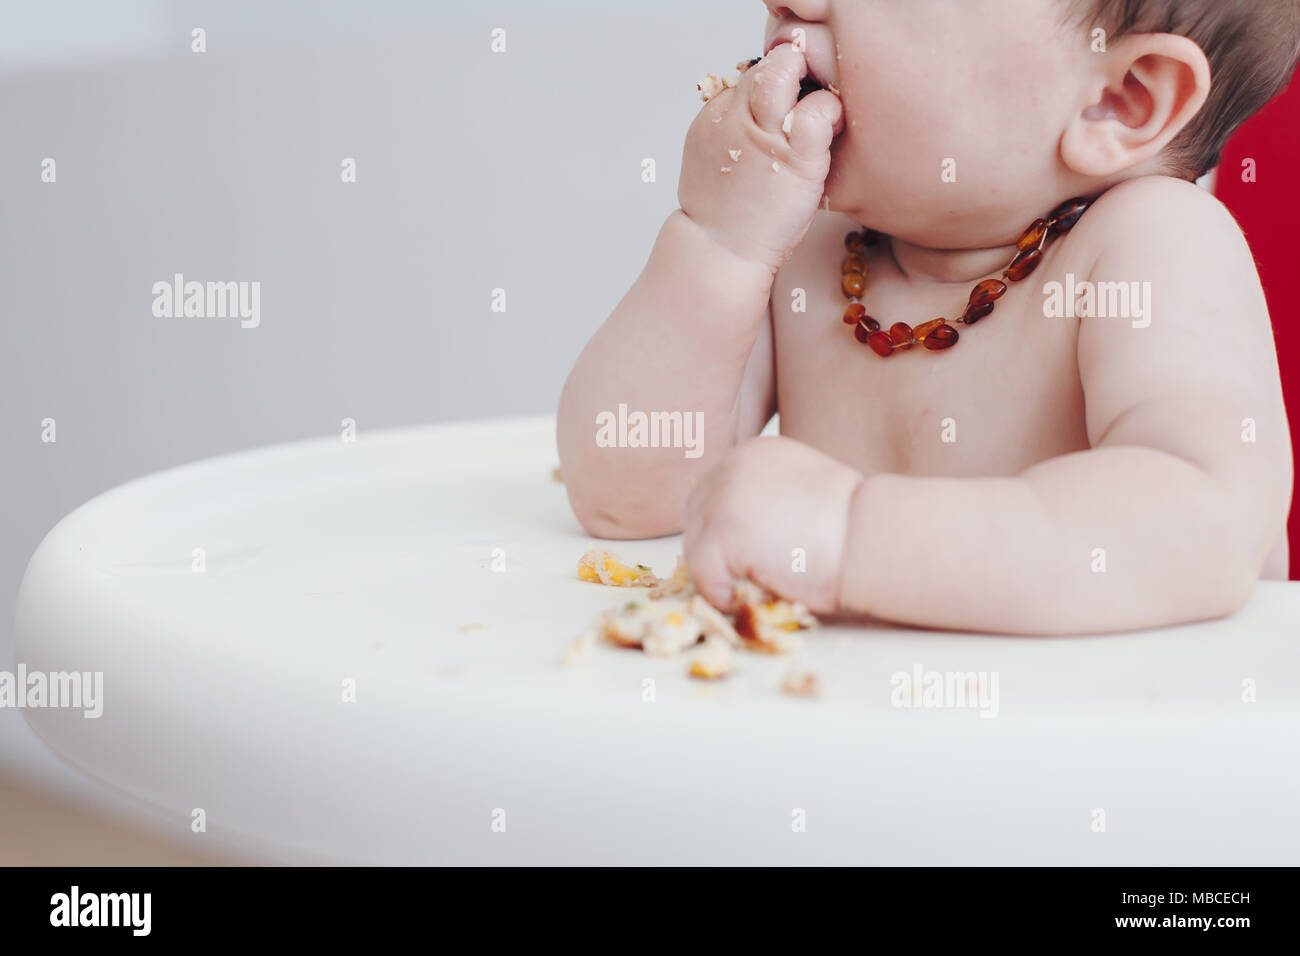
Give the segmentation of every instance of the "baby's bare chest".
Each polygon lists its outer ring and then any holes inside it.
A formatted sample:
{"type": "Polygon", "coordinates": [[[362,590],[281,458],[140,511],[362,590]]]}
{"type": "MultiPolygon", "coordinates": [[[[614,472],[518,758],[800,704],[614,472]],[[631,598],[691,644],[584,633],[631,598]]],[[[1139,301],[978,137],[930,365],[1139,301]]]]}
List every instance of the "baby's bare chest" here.
{"type": "MultiPolygon", "coordinates": [[[[832,269],[786,269],[773,290],[773,325],[778,405],[783,433],[818,448],[863,471],[962,476],[1015,474],[1037,461],[1089,447],[1077,364],[1075,320],[1044,317],[1042,280],[1013,285],[992,315],[972,326],[956,325],[961,338],[949,350],[933,352],[918,346],[882,358],[860,342],[841,318],[846,302],[832,269]]],[[[886,329],[897,320],[913,326],[939,316],[953,316],[963,305],[961,294],[910,295],[895,282],[893,290],[866,293],[862,304],[886,329]]]]}

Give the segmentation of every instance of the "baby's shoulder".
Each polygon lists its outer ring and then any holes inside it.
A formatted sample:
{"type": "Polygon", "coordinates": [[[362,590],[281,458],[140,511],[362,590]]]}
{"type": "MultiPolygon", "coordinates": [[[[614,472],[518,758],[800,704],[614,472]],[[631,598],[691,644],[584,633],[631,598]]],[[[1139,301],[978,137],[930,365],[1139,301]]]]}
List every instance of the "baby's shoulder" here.
{"type": "Polygon", "coordinates": [[[1166,176],[1145,176],[1126,181],[1110,188],[1095,201],[1070,235],[1071,244],[1143,258],[1181,250],[1189,262],[1245,249],[1245,243],[1240,227],[1225,206],[1207,190],[1191,182],[1166,176]]]}
{"type": "Polygon", "coordinates": [[[1059,245],[1073,250],[1062,254],[1059,271],[1085,275],[1089,288],[1115,290],[1127,287],[1146,298],[1144,324],[1133,328],[1152,329],[1141,337],[1118,336],[1104,323],[1081,324],[1081,351],[1108,356],[1141,345],[1148,362],[1160,349],[1153,347],[1164,335],[1169,346],[1178,340],[1178,371],[1188,382],[1198,378],[1192,367],[1197,360],[1208,366],[1220,361],[1224,318],[1231,316],[1234,344],[1240,358],[1250,342],[1258,346],[1255,357],[1272,355],[1273,336],[1266,302],[1252,253],[1238,224],[1226,207],[1207,191],[1191,182],[1153,175],[1120,183],[1101,195],[1059,245]],[[1192,350],[1185,344],[1195,339],[1206,347],[1192,350]]]}

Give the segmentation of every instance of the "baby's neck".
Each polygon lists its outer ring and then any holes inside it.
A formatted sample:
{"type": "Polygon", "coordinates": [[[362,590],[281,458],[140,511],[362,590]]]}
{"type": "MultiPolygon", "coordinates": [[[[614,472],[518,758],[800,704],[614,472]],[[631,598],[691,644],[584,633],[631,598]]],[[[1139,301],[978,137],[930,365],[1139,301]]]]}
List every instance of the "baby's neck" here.
{"type": "Polygon", "coordinates": [[[887,241],[898,269],[908,281],[944,283],[970,283],[987,276],[1000,273],[1015,255],[1015,243],[980,249],[933,249],[915,245],[891,236],[887,241]]]}

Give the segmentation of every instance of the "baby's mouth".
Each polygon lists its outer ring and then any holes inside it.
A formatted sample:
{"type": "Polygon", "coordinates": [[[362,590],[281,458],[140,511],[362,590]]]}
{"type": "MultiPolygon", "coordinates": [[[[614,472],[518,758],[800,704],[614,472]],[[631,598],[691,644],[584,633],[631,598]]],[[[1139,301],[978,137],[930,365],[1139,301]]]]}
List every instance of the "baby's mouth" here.
{"type": "MultiPolygon", "coordinates": [[[[820,71],[820,53],[827,52],[820,49],[814,49],[815,43],[809,42],[802,48],[807,65],[807,73],[800,81],[800,87],[797,99],[801,100],[812,92],[827,90],[839,94],[834,84],[825,80],[820,71]]],[[[779,32],[769,42],[765,55],[769,54],[777,47],[785,43],[794,44],[794,37],[784,36],[779,32]]],[[[813,37],[807,39],[812,42],[813,37]]]]}
{"type": "Polygon", "coordinates": [[[801,100],[812,92],[823,90],[827,88],[814,77],[810,73],[800,80],[800,88],[797,99],[801,100]]]}

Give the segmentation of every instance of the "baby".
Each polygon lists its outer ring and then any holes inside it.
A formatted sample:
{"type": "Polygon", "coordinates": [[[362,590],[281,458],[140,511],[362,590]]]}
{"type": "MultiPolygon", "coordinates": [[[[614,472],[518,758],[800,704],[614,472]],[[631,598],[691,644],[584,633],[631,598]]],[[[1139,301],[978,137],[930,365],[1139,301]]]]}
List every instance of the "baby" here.
{"type": "Polygon", "coordinates": [[[924,627],[1060,635],[1150,627],[1227,615],[1243,605],[1258,579],[1287,577],[1285,526],[1292,489],[1291,449],[1270,322],[1250,251],[1229,212],[1193,181],[1215,165],[1228,134],[1287,84],[1300,54],[1300,0],[787,0],[768,3],[766,56],[710,98],[687,133],[676,211],[667,217],[642,274],[577,360],[559,402],[558,443],[570,503],[587,532],[606,539],[684,534],[684,554],[697,588],[715,606],[730,611],[734,583],[748,578],[817,612],[862,615],[924,627]],[[690,450],[679,442],[681,421],[703,425],[690,450]],[[781,437],[756,437],[779,408],[781,437]]]}

